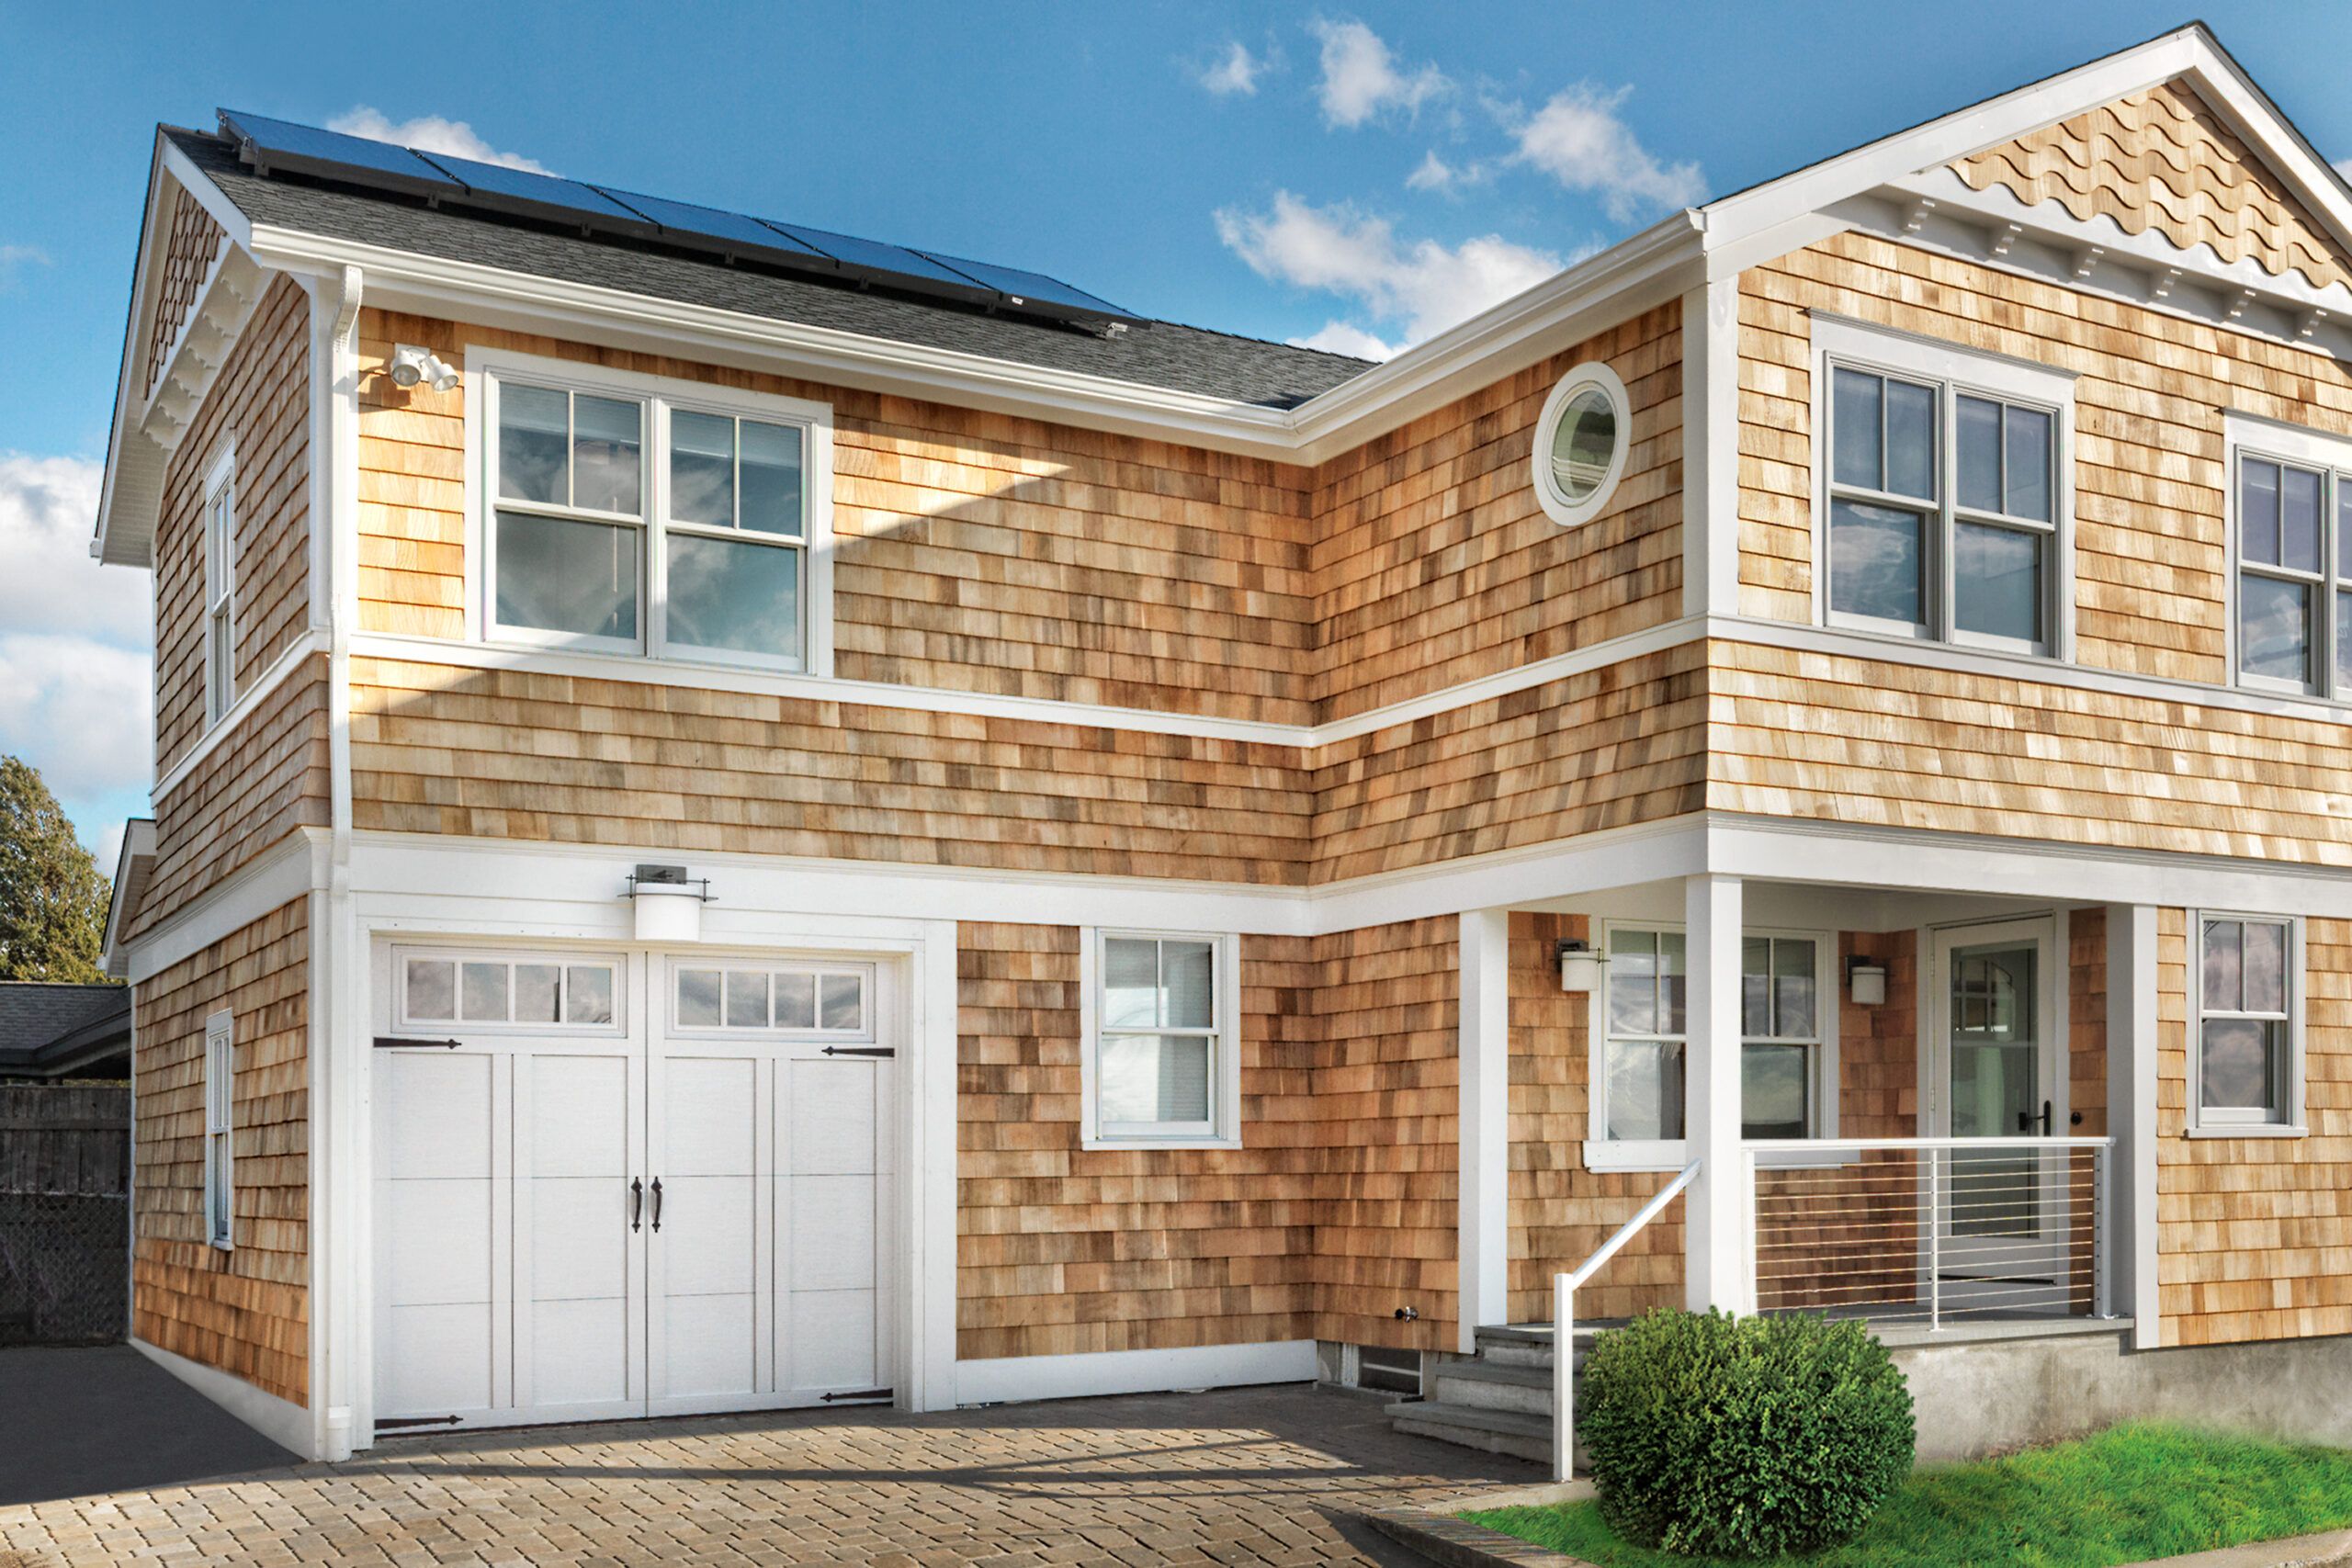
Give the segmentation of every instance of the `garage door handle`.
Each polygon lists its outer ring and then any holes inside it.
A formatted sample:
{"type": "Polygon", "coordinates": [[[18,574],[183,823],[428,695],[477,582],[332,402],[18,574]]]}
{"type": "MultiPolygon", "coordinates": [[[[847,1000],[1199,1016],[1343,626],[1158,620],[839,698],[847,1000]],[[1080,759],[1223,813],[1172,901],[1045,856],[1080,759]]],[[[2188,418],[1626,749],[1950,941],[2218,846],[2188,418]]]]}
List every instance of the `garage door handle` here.
{"type": "Polygon", "coordinates": [[[658,1234],[662,1226],[662,1185],[661,1179],[656,1178],[651,1184],[652,1204],[651,1229],[658,1234]]]}
{"type": "Polygon", "coordinates": [[[643,1201],[643,1184],[641,1179],[633,1179],[630,1185],[630,1228],[633,1234],[640,1228],[643,1201]]]}

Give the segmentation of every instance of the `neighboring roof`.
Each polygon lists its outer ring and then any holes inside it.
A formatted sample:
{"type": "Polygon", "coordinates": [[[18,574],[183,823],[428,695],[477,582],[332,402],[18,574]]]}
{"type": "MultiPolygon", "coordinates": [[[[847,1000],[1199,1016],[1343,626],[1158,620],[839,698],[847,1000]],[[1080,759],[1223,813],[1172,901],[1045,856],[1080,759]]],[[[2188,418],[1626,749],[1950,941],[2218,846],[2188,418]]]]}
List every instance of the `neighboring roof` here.
{"type": "Polygon", "coordinates": [[[57,1077],[124,1056],[126,1068],[130,1031],[131,994],[129,986],[33,982],[0,982],[0,1076],[57,1077]]]}
{"type": "Polygon", "coordinates": [[[250,222],[740,313],[1277,409],[1291,408],[1371,368],[1371,361],[1157,321],[1107,338],[1071,324],[985,312],[976,308],[823,281],[571,232],[480,211],[433,208],[401,194],[255,173],[220,136],[167,126],[163,132],[250,222]]]}

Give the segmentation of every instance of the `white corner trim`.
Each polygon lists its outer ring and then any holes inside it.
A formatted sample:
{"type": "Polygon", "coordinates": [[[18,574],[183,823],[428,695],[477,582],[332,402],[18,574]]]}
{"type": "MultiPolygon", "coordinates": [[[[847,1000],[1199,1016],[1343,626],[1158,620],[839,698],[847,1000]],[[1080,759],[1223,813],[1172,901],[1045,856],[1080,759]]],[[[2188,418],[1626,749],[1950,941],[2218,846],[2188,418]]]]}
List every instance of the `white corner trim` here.
{"type": "Polygon", "coordinates": [[[1458,919],[1458,1272],[1457,1348],[1465,1355],[1475,1351],[1477,1328],[1508,1323],[1510,1121],[1510,915],[1504,908],[1466,910],[1458,919]]]}
{"type": "Polygon", "coordinates": [[[1311,1382],[1317,1377],[1316,1340],[1301,1339],[1279,1342],[958,1360],[955,1366],[956,1405],[964,1406],[1064,1398],[1151,1393],[1277,1382],[1311,1382]]]}
{"type": "Polygon", "coordinates": [[[143,1356],[300,1460],[315,1459],[311,1414],[308,1409],[268,1393],[234,1375],[158,1347],[133,1335],[129,1342],[143,1356]]]}
{"type": "Polygon", "coordinates": [[[1682,409],[1684,615],[1736,615],[1739,607],[1738,426],[1739,367],[1738,282],[1736,276],[1711,281],[1684,294],[1680,309],[1684,349],[1682,409]]]}
{"type": "Polygon", "coordinates": [[[901,1167],[910,1247],[905,1288],[899,1292],[907,1331],[901,1338],[905,1366],[900,1393],[901,1407],[919,1412],[952,1409],[956,1404],[957,1191],[956,1134],[959,1009],[958,958],[960,933],[956,920],[926,921],[920,953],[913,956],[910,990],[909,1063],[900,1081],[900,1099],[911,1134],[902,1143],[901,1167]]]}

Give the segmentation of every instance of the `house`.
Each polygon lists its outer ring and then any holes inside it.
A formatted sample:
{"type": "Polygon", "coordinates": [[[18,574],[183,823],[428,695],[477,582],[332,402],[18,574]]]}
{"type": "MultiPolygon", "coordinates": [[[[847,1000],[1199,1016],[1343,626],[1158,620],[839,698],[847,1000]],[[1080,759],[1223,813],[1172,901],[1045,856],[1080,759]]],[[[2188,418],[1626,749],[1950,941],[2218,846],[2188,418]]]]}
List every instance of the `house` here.
{"type": "Polygon", "coordinates": [[[1859,1312],[1905,1340],[1926,1428],[1954,1443],[2181,1404],[2339,1438],[2352,1333],[2352,194],[2210,35],[2192,26],[1676,216],[1380,366],[1148,319],[1044,276],[380,145],[242,114],[157,135],[96,552],[153,574],[157,655],[154,859],[119,942],[137,990],[135,1338],[149,1354],[296,1450],[339,1457],[400,1430],[890,1399],[905,1408],[1310,1377],[1429,1392],[1428,1421],[1500,1442],[1465,1385],[1528,1392],[1499,1352],[1553,1314],[1552,1289],[1672,1182],[1676,1194],[1576,1296],[1579,1320],[1667,1303],[1859,1312]]]}

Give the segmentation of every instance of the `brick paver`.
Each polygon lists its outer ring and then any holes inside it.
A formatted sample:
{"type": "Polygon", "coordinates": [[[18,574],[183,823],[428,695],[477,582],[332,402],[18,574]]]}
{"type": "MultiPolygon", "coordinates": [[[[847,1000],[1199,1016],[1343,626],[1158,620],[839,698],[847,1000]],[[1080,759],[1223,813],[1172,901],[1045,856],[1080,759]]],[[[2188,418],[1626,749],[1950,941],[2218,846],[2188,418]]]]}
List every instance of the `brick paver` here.
{"type": "Polygon", "coordinates": [[[1538,1467],[1390,1433],[1374,1399],[1289,1387],[1028,1404],[920,1417],[871,1409],[721,1417],[394,1440],[349,1464],[300,1466],[163,1490],[0,1508],[0,1568],[111,1563],[196,1565],[531,1565],[535,1568],[610,1568],[646,1563],[933,1565],[1272,1565],[1418,1562],[1355,1520],[1356,1510],[1396,1502],[1432,1502],[1483,1483],[1539,1480],[1538,1467]]]}

